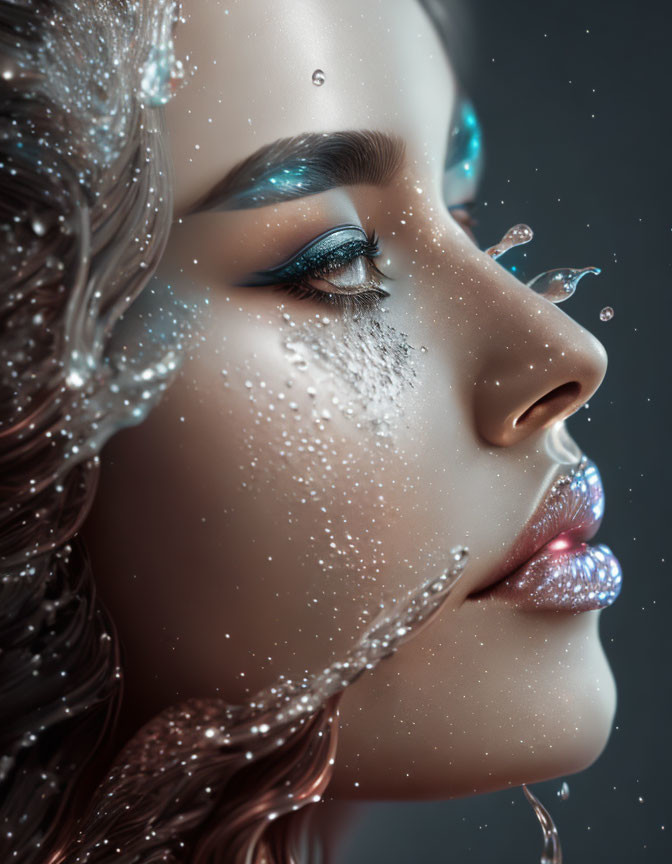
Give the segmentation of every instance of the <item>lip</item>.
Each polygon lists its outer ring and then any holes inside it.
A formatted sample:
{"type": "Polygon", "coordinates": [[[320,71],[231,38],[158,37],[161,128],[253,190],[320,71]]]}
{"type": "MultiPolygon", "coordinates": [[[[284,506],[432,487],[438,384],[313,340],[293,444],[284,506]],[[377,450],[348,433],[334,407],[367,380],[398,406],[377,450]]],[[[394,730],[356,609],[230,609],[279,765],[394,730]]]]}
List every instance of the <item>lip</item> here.
{"type": "Polygon", "coordinates": [[[604,512],[604,491],[598,469],[593,462],[584,457],[569,473],[559,475],[547,491],[542,502],[528,522],[502,566],[466,598],[472,600],[496,599],[515,604],[518,608],[529,611],[564,611],[579,612],[602,609],[612,604],[621,592],[622,575],[619,563],[609,548],[603,544],[592,546],[587,543],[598,531],[604,512]]]}

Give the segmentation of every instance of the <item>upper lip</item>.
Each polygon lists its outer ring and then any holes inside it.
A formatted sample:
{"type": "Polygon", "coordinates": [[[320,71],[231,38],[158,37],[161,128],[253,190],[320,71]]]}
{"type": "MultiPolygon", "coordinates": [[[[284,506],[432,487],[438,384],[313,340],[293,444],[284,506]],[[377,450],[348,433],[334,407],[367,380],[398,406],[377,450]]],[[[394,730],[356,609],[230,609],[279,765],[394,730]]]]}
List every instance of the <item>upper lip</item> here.
{"type": "Polygon", "coordinates": [[[473,596],[484,592],[514,573],[530,560],[540,549],[560,535],[569,535],[576,544],[590,540],[597,532],[601,524],[604,505],[604,493],[599,473],[594,463],[584,457],[570,470],[559,471],[547,488],[540,503],[514,542],[512,547],[500,566],[490,573],[468,596],[473,596]]]}

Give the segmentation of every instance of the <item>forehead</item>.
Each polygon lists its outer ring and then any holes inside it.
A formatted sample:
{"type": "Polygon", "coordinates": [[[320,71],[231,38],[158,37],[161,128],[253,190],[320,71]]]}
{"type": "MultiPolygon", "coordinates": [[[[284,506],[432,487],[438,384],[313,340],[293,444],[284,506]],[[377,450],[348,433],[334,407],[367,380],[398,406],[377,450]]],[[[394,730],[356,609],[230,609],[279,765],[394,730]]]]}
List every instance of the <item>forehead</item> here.
{"type": "Polygon", "coordinates": [[[455,97],[455,80],[437,32],[416,0],[234,0],[183,0],[184,21],[177,28],[176,47],[179,58],[186,58],[193,74],[167,107],[167,122],[175,173],[176,208],[192,202],[236,164],[262,146],[281,138],[307,133],[370,128],[403,137],[411,161],[442,161],[455,97]],[[324,70],[325,84],[316,87],[311,77],[316,69],[324,70]]]}

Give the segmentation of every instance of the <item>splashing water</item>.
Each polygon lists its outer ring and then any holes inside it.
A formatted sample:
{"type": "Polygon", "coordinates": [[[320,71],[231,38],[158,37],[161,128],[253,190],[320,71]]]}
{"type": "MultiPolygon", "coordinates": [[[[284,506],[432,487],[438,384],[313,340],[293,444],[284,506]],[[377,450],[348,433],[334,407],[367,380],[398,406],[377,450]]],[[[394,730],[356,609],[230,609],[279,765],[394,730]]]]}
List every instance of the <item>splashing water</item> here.
{"type": "Polygon", "coordinates": [[[599,316],[601,321],[605,322],[609,321],[613,318],[615,313],[613,308],[609,306],[605,306],[600,312],[599,316]]]}
{"type": "Polygon", "coordinates": [[[543,843],[542,854],[540,860],[540,864],[562,864],[563,859],[561,846],[557,829],[550,814],[536,796],[530,791],[526,785],[522,786],[525,797],[532,807],[541,827],[543,836],[543,843]]]}
{"type": "Polygon", "coordinates": [[[527,286],[554,304],[559,304],[570,298],[575,292],[579,282],[586,274],[600,275],[601,271],[599,267],[586,267],[581,269],[569,268],[563,268],[545,271],[527,283],[527,286]]]}
{"type": "MultiPolygon", "coordinates": [[[[151,41],[152,47],[148,57],[140,70],[140,93],[150,107],[159,107],[167,104],[177,90],[185,82],[185,70],[183,62],[176,57],[172,31],[164,14],[156,17],[151,41]]],[[[170,22],[175,22],[177,14],[177,7],[168,5],[167,10],[170,22]]]]}
{"type": "MultiPolygon", "coordinates": [[[[527,286],[554,304],[558,304],[570,298],[575,292],[580,280],[589,273],[597,275],[601,274],[601,269],[597,267],[586,267],[584,268],[560,268],[543,272],[527,283],[527,286]]],[[[496,260],[514,247],[528,243],[533,239],[533,230],[525,224],[518,224],[510,228],[499,242],[486,250],[486,254],[496,260]]],[[[613,317],[613,309],[606,307],[600,314],[601,320],[606,321],[613,317]],[[605,312],[609,317],[602,317],[605,312]]]]}
{"type": "Polygon", "coordinates": [[[77,540],[69,542],[82,523],[93,495],[100,446],[119,428],[141,421],[171,381],[187,345],[182,320],[192,315],[167,287],[146,288],[166,242],[172,215],[163,114],[152,107],[145,91],[153,44],[168,44],[176,13],[176,3],[51,0],[48,17],[34,3],[4,4],[0,24],[0,66],[8,103],[17,107],[11,134],[0,135],[0,233],[0,391],[0,461],[3,465],[0,514],[1,602],[3,613],[3,662],[12,663],[5,678],[10,725],[25,732],[8,739],[0,767],[6,786],[1,820],[8,827],[0,843],[1,860],[35,860],[30,850],[49,828],[54,800],[66,802],[89,756],[84,747],[96,748],[106,713],[114,709],[121,679],[116,645],[107,628],[107,618],[96,608],[89,569],[77,540]],[[153,290],[166,315],[165,338],[145,338],[127,351],[111,348],[111,336],[135,299],[146,290],[153,290]],[[59,657],[60,670],[46,658],[59,657]],[[13,20],[25,21],[20,27],[9,28],[13,20]]]}
{"type": "Polygon", "coordinates": [[[557,793],[559,798],[564,801],[569,799],[570,795],[570,789],[569,784],[564,780],[561,786],[557,793]]]}
{"type": "Polygon", "coordinates": [[[533,238],[533,231],[527,224],[517,224],[510,228],[498,243],[486,250],[486,254],[495,260],[511,249],[517,246],[529,243],[533,238]]]}
{"type": "MultiPolygon", "coordinates": [[[[314,722],[317,711],[327,705],[328,714],[316,740],[320,753],[307,747],[294,770],[306,769],[302,762],[320,766],[326,753],[332,766],[335,753],[334,700],[343,689],[395,651],[439,612],[460,578],[467,562],[468,552],[464,546],[451,549],[451,565],[443,573],[428,580],[399,600],[392,600],[343,659],[335,661],[320,672],[299,681],[281,679],[242,706],[229,706],[220,699],[193,699],[165,710],[144,727],[123,750],[100,789],[79,835],[87,842],[73,862],[106,860],[95,855],[106,854],[107,847],[123,850],[128,842],[128,799],[148,788],[180,788],[180,805],[182,812],[198,808],[200,819],[213,812],[233,773],[286,746],[302,728],[314,722]],[[208,768],[209,786],[204,790],[198,771],[208,768]]],[[[152,824],[152,830],[145,831],[132,851],[144,860],[157,860],[174,841],[174,823],[147,818],[152,803],[146,795],[133,812],[137,824],[152,824]]],[[[273,820],[319,800],[331,776],[322,771],[300,795],[290,786],[281,786],[266,803],[272,803],[267,818],[273,820]]]]}
{"type": "Polygon", "coordinates": [[[185,75],[184,65],[175,55],[173,41],[169,40],[166,44],[155,46],[142,70],[141,92],[147,99],[149,106],[157,107],[167,104],[183,80],[185,75]]]}

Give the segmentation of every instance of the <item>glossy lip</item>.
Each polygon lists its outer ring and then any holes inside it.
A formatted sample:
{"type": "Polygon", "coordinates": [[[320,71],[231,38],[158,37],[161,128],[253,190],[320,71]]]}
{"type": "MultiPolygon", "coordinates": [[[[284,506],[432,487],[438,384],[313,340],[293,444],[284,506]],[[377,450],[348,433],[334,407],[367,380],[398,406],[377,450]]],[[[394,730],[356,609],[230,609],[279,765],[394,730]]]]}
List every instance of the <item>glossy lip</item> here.
{"type": "Polygon", "coordinates": [[[593,547],[585,543],[597,534],[604,512],[604,491],[597,467],[585,456],[572,471],[556,478],[501,567],[467,598],[478,601],[489,598],[511,601],[520,609],[578,612],[604,608],[614,602],[620,592],[622,580],[620,565],[610,549],[603,545],[593,547]]]}

